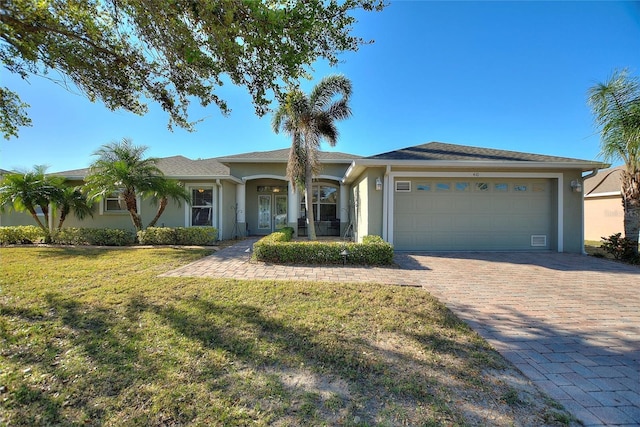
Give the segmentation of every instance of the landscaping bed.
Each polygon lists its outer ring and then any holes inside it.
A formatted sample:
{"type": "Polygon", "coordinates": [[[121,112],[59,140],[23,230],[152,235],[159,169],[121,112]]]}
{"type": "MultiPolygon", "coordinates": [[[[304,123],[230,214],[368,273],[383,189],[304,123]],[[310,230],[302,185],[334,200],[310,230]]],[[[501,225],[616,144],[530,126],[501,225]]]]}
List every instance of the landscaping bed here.
{"type": "Polygon", "coordinates": [[[86,228],[66,227],[48,234],[38,226],[10,226],[8,227],[0,227],[0,245],[19,244],[50,243],[60,245],[113,246],[130,246],[137,242],[143,245],[211,245],[217,243],[218,231],[215,227],[151,227],[133,234],[131,230],[103,228],[86,228]]]}
{"type": "Polygon", "coordinates": [[[283,264],[318,264],[322,265],[333,264],[366,265],[389,265],[393,263],[393,246],[378,236],[365,236],[362,243],[347,242],[315,241],[292,241],[293,229],[286,227],[280,231],[275,232],[259,240],[253,247],[253,259],[258,261],[283,264]]]}

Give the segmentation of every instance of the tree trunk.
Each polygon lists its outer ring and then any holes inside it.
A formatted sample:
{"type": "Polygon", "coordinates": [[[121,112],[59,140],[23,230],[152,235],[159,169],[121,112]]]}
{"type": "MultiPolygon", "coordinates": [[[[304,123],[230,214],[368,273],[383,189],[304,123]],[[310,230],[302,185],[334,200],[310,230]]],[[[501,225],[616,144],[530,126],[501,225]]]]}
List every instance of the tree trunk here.
{"type": "Polygon", "coordinates": [[[305,196],[307,213],[308,229],[308,236],[309,240],[317,240],[315,229],[315,221],[313,205],[313,185],[312,181],[313,177],[311,166],[307,160],[305,167],[305,196]]]}
{"type": "Polygon", "coordinates": [[[621,190],[623,198],[622,202],[624,213],[624,225],[625,237],[634,243],[633,248],[636,255],[638,254],[638,245],[640,230],[640,172],[631,174],[626,171],[622,171],[622,181],[621,190]]]}
{"type": "Polygon", "coordinates": [[[126,190],[123,195],[126,203],[127,209],[130,214],[133,224],[137,231],[141,231],[143,227],[141,218],[137,210],[137,205],[136,196],[134,191],[126,190]]]}
{"type": "Polygon", "coordinates": [[[156,224],[158,220],[164,211],[168,203],[168,198],[164,197],[160,199],[159,206],[156,214],[152,221],[148,224],[148,227],[154,227],[156,224]]]}
{"type": "Polygon", "coordinates": [[[61,231],[63,224],[66,219],[66,215],[68,215],[63,211],[65,210],[61,210],[60,217],[58,225],[57,230],[59,233],[61,231]]]}
{"type": "Polygon", "coordinates": [[[48,235],[49,231],[47,226],[46,228],[42,223],[38,217],[37,213],[36,213],[35,209],[28,209],[33,218],[36,222],[38,226],[44,230],[48,235]]]}

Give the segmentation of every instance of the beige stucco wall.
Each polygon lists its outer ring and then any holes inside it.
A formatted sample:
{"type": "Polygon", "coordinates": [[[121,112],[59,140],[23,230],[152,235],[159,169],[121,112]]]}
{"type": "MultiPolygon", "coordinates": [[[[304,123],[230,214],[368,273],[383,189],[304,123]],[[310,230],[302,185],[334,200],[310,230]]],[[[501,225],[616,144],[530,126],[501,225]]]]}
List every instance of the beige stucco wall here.
{"type": "Polygon", "coordinates": [[[584,199],[585,219],[585,239],[600,241],[602,237],[607,237],[617,233],[624,233],[624,214],[620,195],[615,196],[597,197],[589,197],[584,199]]]}

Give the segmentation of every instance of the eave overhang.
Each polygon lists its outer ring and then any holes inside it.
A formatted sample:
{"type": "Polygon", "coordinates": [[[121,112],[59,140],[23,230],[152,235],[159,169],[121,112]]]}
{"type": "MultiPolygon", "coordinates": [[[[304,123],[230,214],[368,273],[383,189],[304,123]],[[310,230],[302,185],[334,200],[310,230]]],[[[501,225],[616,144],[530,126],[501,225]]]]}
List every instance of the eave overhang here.
{"type": "Polygon", "coordinates": [[[585,161],[547,162],[525,161],[479,161],[475,160],[471,161],[467,160],[395,160],[373,159],[360,159],[352,162],[341,181],[345,184],[351,184],[365,169],[373,167],[385,167],[389,171],[418,168],[432,170],[471,170],[488,171],[523,170],[527,171],[540,170],[578,170],[583,172],[610,167],[608,163],[585,161]]]}

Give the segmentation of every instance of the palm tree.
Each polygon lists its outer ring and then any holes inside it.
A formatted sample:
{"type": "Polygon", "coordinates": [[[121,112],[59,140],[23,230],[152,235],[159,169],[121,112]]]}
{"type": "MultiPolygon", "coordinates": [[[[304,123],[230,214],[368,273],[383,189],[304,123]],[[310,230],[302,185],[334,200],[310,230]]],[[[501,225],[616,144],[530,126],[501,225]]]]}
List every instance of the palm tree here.
{"type": "Polygon", "coordinates": [[[93,217],[93,204],[82,191],[81,187],[63,186],[57,193],[54,201],[60,213],[57,231],[61,231],[63,225],[70,212],[73,212],[76,217],[81,220],[88,216],[93,217]]]}
{"type": "Polygon", "coordinates": [[[179,207],[182,200],[190,204],[191,198],[189,193],[181,183],[176,180],[170,179],[162,179],[155,185],[153,190],[147,192],[146,195],[151,196],[153,201],[158,204],[158,209],[156,215],[148,225],[148,227],[153,227],[155,225],[167,206],[170,198],[176,202],[179,207]]]}
{"type": "Polygon", "coordinates": [[[308,97],[297,86],[285,94],[273,117],[272,126],[275,133],[282,131],[289,135],[292,139],[287,168],[287,177],[294,186],[304,189],[309,230],[308,236],[310,240],[316,240],[312,195],[312,183],[313,175],[318,173],[320,168],[318,153],[321,141],[325,140],[332,146],[336,145],[338,137],[338,132],[335,121],[347,118],[352,114],[348,103],[352,90],[351,82],[346,77],[339,75],[324,77],[314,88],[308,97]]]}
{"type": "Polygon", "coordinates": [[[143,229],[142,219],[138,211],[137,196],[153,190],[160,183],[158,178],[164,175],[156,165],[158,159],[142,157],[148,147],[142,146],[134,146],[131,140],[126,138],[119,142],[114,142],[104,145],[93,154],[99,157],[91,164],[89,174],[86,178],[86,184],[89,190],[89,196],[101,199],[115,193],[121,193],[127,209],[131,217],[134,226],[138,232],[143,229]]]}
{"type": "Polygon", "coordinates": [[[49,222],[49,205],[55,198],[59,190],[64,179],[59,177],[48,176],[45,174],[47,166],[37,165],[32,169],[34,170],[5,174],[0,184],[0,207],[8,206],[19,212],[29,212],[36,223],[45,233],[48,241],[50,235],[48,226],[49,222]],[[44,223],[40,220],[37,210],[38,206],[41,210],[44,218],[44,223]]]}
{"type": "Polygon", "coordinates": [[[595,116],[596,124],[601,128],[601,153],[606,161],[622,160],[626,166],[622,173],[621,186],[622,201],[624,212],[624,225],[625,237],[631,241],[636,255],[638,251],[638,244],[640,229],[640,83],[636,77],[629,76],[627,70],[614,71],[612,76],[607,82],[597,84],[589,89],[589,103],[595,116]]]}

